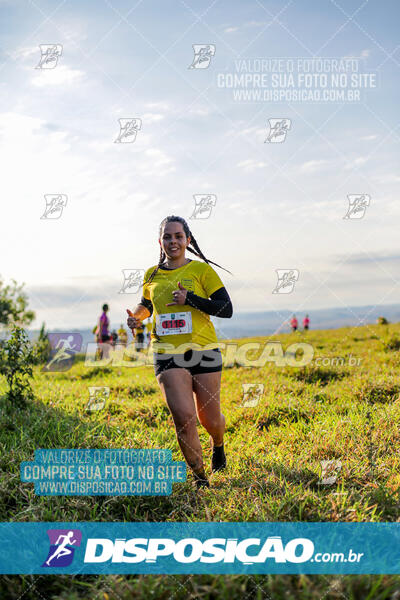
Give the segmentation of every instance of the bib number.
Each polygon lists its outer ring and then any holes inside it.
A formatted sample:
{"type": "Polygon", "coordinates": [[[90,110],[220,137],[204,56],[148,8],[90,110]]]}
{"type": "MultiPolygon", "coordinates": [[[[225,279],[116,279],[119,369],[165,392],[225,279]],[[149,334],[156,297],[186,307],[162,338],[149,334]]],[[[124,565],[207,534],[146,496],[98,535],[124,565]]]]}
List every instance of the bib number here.
{"type": "Polygon", "coordinates": [[[181,313],[173,313],[161,314],[156,316],[156,332],[158,336],[166,335],[187,334],[192,332],[192,317],[191,312],[183,312],[181,313]]]}

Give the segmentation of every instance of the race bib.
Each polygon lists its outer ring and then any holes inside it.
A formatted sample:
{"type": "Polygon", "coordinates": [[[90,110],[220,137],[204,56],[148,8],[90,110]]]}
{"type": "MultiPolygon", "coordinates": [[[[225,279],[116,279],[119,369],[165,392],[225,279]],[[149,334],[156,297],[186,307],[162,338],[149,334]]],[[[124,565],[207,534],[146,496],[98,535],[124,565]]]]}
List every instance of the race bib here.
{"type": "Polygon", "coordinates": [[[187,334],[192,332],[192,317],[191,312],[184,312],[180,313],[171,313],[156,315],[156,332],[158,336],[166,335],[187,334]]]}

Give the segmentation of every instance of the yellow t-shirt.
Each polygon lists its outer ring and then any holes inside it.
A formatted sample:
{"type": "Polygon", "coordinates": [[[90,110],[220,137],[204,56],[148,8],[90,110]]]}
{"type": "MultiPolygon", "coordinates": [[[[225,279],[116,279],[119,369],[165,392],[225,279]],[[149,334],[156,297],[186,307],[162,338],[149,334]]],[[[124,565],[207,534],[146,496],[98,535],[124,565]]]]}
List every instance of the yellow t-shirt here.
{"type": "MultiPolygon", "coordinates": [[[[173,301],[172,291],[179,289],[178,282],[189,291],[204,298],[208,298],[224,285],[219,276],[209,264],[192,259],[191,262],[173,270],[159,269],[151,282],[143,285],[143,296],[153,303],[153,325],[151,337],[151,348],[154,352],[183,354],[187,349],[218,348],[218,341],[214,327],[209,315],[186,304],[182,305],[165,306],[173,301]],[[168,333],[172,331],[177,331],[177,333],[168,333]]],[[[146,281],[157,265],[153,265],[145,272],[144,281],[146,281]]]]}
{"type": "Polygon", "coordinates": [[[119,338],[123,343],[127,341],[128,338],[126,330],[124,328],[120,328],[117,332],[119,338]]]}

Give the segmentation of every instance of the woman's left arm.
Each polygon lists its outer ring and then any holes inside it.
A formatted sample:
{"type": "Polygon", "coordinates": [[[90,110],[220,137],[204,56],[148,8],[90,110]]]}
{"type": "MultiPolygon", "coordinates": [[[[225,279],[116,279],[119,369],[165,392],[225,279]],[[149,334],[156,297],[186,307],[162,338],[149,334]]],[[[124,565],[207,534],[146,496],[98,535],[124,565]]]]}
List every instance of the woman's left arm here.
{"type": "Polygon", "coordinates": [[[223,287],[212,293],[209,299],[199,296],[190,291],[187,291],[185,303],[207,314],[223,318],[228,318],[232,317],[233,309],[230,297],[225,287],[223,287]]]}

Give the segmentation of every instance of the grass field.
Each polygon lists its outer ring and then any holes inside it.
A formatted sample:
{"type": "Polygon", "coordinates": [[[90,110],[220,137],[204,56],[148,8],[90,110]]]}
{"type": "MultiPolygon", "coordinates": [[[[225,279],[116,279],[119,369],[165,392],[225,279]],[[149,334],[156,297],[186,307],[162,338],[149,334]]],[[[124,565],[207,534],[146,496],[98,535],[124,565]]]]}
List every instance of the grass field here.
{"type": "MultiPolygon", "coordinates": [[[[19,482],[19,462],[32,460],[36,448],[169,448],[175,460],[183,460],[176,438],[172,419],[159,391],[152,367],[87,367],[81,359],[69,371],[62,373],[43,373],[36,367],[33,386],[36,399],[26,411],[19,411],[1,401],[0,428],[0,521],[388,521],[400,521],[400,400],[399,347],[400,323],[281,335],[269,339],[281,341],[284,349],[294,341],[306,341],[314,346],[316,358],[324,358],[323,365],[311,364],[305,367],[278,367],[271,362],[260,368],[231,367],[223,369],[221,401],[227,424],[225,440],[228,463],[227,471],[210,476],[211,488],[196,494],[189,475],[187,482],[175,485],[169,497],[37,497],[33,491],[33,485],[19,482]],[[110,386],[110,399],[104,410],[88,413],[85,409],[89,397],[88,386],[110,386]],[[255,407],[242,407],[242,383],[264,384],[264,393],[255,407]],[[340,460],[342,466],[334,485],[321,485],[321,460],[340,460]],[[349,365],[349,355],[358,360],[349,365]]],[[[107,600],[135,598],[180,599],[242,598],[367,599],[400,598],[400,576],[241,576],[115,576],[0,576],[0,598],[54,598],[65,600],[88,598],[107,600]]],[[[206,471],[210,473],[210,451],[207,432],[199,425],[200,436],[205,454],[206,471]]],[[[253,338],[237,342],[264,341],[268,338],[253,338]]],[[[7,385],[1,380],[0,394],[4,393],[7,385]]]]}

